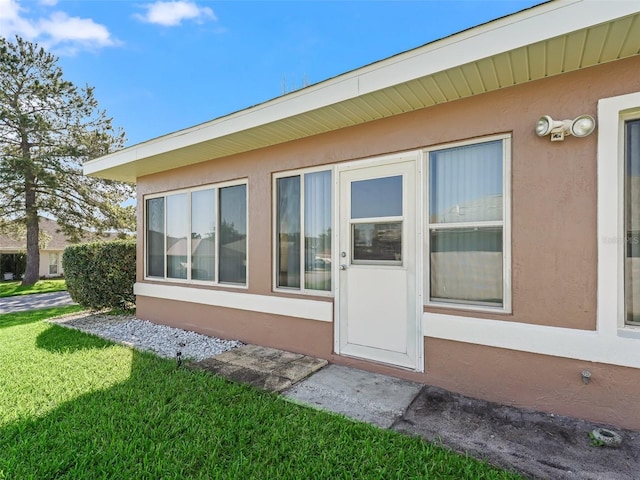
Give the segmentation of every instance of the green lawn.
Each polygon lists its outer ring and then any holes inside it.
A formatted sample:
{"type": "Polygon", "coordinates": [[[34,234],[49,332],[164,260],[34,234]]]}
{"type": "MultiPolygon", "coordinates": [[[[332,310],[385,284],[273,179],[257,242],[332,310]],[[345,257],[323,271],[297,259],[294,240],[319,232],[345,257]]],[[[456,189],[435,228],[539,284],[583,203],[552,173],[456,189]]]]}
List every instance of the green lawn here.
{"type": "Polygon", "coordinates": [[[29,294],[62,291],[66,290],[66,284],[64,279],[53,279],[49,280],[42,280],[35,283],[35,285],[23,287],[20,281],[6,281],[0,282],[0,298],[21,295],[25,295],[29,294]]]}
{"type": "Polygon", "coordinates": [[[264,479],[339,479],[362,478],[394,479],[423,478],[480,479],[511,479],[520,477],[413,438],[288,402],[276,395],[233,383],[207,373],[176,366],[176,362],[132,350],[83,333],[43,322],[44,318],[67,311],[77,311],[80,307],[63,307],[35,312],[0,315],[0,479],[89,479],[106,478],[165,479],[213,478],[264,479]]]}

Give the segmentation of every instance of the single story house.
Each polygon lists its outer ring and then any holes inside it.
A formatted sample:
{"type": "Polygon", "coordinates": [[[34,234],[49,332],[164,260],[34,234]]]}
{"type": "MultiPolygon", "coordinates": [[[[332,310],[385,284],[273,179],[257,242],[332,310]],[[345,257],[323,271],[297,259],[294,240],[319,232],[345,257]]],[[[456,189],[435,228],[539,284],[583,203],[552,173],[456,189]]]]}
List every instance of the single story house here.
{"type": "MultiPolygon", "coordinates": [[[[40,278],[47,278],[60,277],[64,275],[62,255],[66,247],[77,242],[72,242],[61,230],[56,220],[41,216],[39,219],[40,239],[41,246],[40,251],[39,274],[40,278]]],[[[9,280],[23,276],[26,265],[26,234],[18,235],[0,234],[0,268],[3,280],[9,280]]],[[[114,240],[118,238],[118,233],[107,233],[99,236],[87,231],[82,241],[86,242],[93,241],[114,240]]]]}
{"type": "Polygon", "coordinates": [[[137,183],[138,220],[137,315],[150,321],[321,357],[337,363],[407,378],[479,398],[640,430],[640,143],[640,3],[627,1],[558,0],[543,4],[442,39],[221,118],[133,146],[84,164],[85,174],[137,183]]]}
{"type": "MultiPolygon", "coordinates": [[[[64,250],[70,243],[64,234],[59,231],[59,227],[56,221],[45,217],[40,217],[39,225],[43,241],[40,253],[39,274],[41,278],[59,277],[63,275],[62,256],[64,250]]],[[[19,275],[24,274],[24,260],[19,260],[26,252],[26,238],[4,234],[0,234],[0,256],[2,259],[2,272],[4,280],[10,280],[19,275]]]]}

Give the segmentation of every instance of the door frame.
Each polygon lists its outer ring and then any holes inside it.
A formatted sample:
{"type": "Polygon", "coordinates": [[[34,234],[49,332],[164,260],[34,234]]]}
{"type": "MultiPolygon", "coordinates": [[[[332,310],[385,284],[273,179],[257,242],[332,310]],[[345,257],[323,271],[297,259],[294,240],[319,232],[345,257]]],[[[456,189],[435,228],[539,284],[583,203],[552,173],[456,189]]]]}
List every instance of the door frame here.
{"type": "Polygon", "coordinates": [[[341,214],[342,205],[340,183],[340,174],[344,171],[395,164],[396,163],[412,161],[415,167],[415,206],[414,204],[416,241],[415,246],[415,336],[416,366],[413,368],[383,363],[395,368],[406,369],[417,372],[424,372],[424,353],[423,316],[424,294],[423,288],[424,282],[424,211],[425,199],[424,176],[424,152],[419,150],[394,154],[383,155],[336,165],[334,179],[334,204],[333,208],[334,226],[333,245],[334,255],[333,269],[334,291],[334,353],[374,363],[381,363],[374,360],[345,355],[341,351],[341,311],[342,293],[339,266],[341,262],[340,254],[341,214]]]}

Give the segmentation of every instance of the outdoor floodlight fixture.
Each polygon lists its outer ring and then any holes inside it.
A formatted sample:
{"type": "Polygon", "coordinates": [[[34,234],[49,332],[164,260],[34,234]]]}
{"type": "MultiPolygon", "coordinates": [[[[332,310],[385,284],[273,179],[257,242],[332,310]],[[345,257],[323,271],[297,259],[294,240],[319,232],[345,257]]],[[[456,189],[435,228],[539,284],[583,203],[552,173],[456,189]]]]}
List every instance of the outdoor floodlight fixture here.
{"type": "Polygon", "coordinates": [[[572,120],[554,120],[548,115],[544,115],[537,120],[535,131],[539,137],[550,135],[550,141],[562,141],[566,135],[572,135],[576,137],[586,137],[594,131],[595,127],[595,120],[592,116],[584,114],[579,116],[572,120]]]}

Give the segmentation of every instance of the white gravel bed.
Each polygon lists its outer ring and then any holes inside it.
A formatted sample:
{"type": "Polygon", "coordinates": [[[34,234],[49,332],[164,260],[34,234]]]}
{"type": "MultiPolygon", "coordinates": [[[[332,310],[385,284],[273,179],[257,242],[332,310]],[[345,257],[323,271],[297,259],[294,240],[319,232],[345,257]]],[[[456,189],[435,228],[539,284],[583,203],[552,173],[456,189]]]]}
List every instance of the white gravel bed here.
{"type": "Polygon", "coordinates": [[[156,324],[130,316],[120,316],[80,313],[56,318],[49,320],[53,323],[87,332],[140,350],[150,351],[166,358],[176,358],[177,352],[181,352],[182,359],[202,360],[244,344],[234,340],[225,340],[175,328],[156,324]]]}

